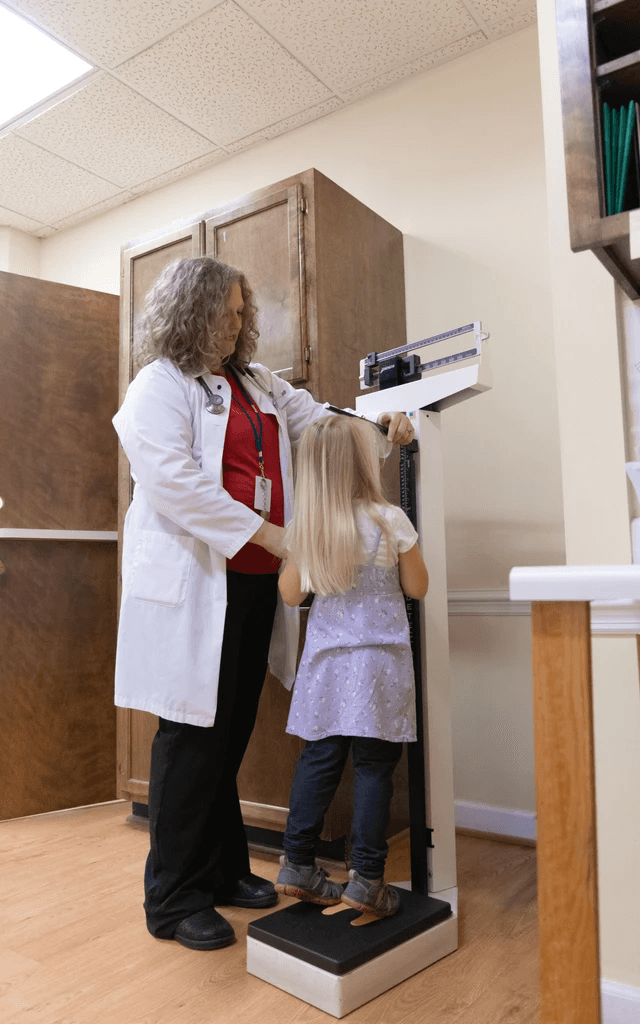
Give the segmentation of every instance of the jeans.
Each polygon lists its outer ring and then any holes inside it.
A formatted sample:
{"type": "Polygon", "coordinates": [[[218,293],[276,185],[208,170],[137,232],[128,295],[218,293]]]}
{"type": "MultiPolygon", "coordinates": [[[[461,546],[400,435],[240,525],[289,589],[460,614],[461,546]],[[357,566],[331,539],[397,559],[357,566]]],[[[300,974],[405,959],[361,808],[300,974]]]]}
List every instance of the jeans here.
{"type": "Polygon", "coordinates": [[[402,744],[373,738],[334,736],[319,740],[307,742],[297,765],[290,798],[290,808],[284,839],[284,848],[290,862],[302,865],[312,864],[326,813],[340,781],[351,748],[354,773],[353,794],[353,811],[350,852],[351,866],[366,878],[378,878],[383,875],[388,849],[386,833],[393,790],[392,776],[402,752],[402,744]]]}
{"type": "Polygon", "coordinates": [[[155,937],[170,938],[180,921],[215,904],[216,895],[232,891],[239,879],[250,873],[249,854],[236,785],[236,777],[253,729],[266,671],[277,593],[277,576],[227,572],[227,606],[222,647],[216,715],[213,726],[206,728],[159,719],[159,728],[152,745],[149,796],[150,850],[145,869],[145,907],[148,929],[155,937]]]}

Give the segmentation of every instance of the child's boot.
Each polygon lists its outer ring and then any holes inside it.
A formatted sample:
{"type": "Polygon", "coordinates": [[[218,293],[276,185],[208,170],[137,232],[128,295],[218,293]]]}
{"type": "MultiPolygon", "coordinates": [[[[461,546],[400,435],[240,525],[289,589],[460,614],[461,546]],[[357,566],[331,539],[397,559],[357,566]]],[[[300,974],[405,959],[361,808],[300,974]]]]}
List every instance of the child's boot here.
{"type": "Polygon", "coordinates": [[[350,879],[341,897],[342,901],[351,907],[362,912],[370,912],[381,918],[393,915],[398,910],[400,899],[397,890],[385,883],[383,877],[376,879],[368,879],[360,875],[355,869],[351,869],[349,873],[350,879]]]}
{"type": "Polygon", "coordinates": [[[275,886],[277,892],[305,901],[328,906],[340,903],[343,889],[342,885],[328,880],[328,873],[323,869],[318,867],[315,863],[311,865],[298,865],[290,862],[284,854],[280,859],[281,868],[275,886]]]}

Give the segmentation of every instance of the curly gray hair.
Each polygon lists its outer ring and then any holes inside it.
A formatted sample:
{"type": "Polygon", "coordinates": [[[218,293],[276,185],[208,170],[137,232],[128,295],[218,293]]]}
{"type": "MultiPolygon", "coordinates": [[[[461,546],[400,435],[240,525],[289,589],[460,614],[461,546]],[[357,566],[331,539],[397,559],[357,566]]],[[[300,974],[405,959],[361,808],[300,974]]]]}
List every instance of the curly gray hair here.
{"type": "Polygon", "coordinates": [[[233,354],[223,361],[245,371],[255,352],[259,333],[256,325],[257,311],[252,290],[242,272],[211,256],[176,259],[164,269],[147,294],[144,312],[140,320],[141,346],[137,364],[142,366],[158,358],[169,358],[179,369],[188,374],[202,373],[206,357],[217,353],[216,335],[224,335],[230,294],[234,284],[239,283],[244,303],[242,328],[233,354]]]}

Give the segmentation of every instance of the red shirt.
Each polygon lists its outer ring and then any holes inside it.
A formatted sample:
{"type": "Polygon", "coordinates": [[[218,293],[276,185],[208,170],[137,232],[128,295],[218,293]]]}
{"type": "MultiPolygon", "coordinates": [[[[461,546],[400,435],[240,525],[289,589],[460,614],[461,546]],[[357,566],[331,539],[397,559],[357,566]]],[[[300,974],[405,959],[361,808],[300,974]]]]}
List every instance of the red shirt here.
{"type": "MultiPolygon", "coordinates": [[[[262,419],[262,447],[265,476],[272,481],[270,518],[269,522],[279,526],[284,526],[284,500],[279,453],[278,424],[275,414],[267,414],[257,408],[252,399],[244,396],[233,373],[227,372],[227,379],[231,388],[232,397],[222,458],[223,486],[232,497],[250,508],[254,507],[256,477],[261,476],[256,437],[259,433],[262,419]],[[255,434],[249,421],[248,415],[253,423],[255,434]]],[[[279,572],[280,560],[258,545],[247,542],[233,558],[227,560],[227,568],[237,572],[263,574],[279,572]]]]}

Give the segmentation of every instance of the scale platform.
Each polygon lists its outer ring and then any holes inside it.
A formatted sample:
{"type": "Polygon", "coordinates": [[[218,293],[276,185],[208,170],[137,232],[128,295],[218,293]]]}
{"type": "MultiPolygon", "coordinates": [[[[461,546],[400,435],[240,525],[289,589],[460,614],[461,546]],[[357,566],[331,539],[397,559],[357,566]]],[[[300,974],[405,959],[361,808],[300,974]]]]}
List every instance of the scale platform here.
{"type": "Polygon", "coordinates": [[[396,915],[356,927],[351,923],[361,917],[358,911],[347,908],[339,912],[323,913],[327,908],[308,903],[299,902],[249,924],[247,939],[247,971],[273,985],[336,1017],[340,1018],[456,949],[458,944],[457,890],[447,892],[448,902],[397,887],[402,902],[396,915]]]}

